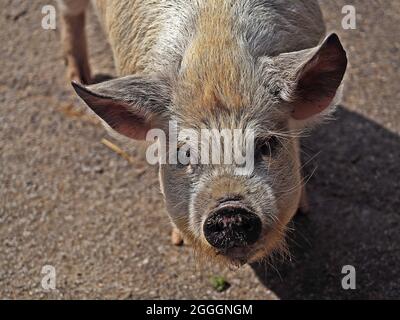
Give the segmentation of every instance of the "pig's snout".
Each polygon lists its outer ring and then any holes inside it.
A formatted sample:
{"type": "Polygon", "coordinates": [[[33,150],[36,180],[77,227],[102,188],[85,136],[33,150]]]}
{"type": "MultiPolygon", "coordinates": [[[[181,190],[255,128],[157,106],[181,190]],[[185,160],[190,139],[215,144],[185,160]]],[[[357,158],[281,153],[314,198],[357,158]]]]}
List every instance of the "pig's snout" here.
{"type": "Polygon", "coordinates": [[[229,201],[222,204],[211,212],[205,221],[203,226],[203,230],[205,237],[209,244],[218,249],[224,251],[235,248],[245,247],[256,242],[260,236],[262,224],[260,218],[254,213],[237,201],[229,201]]]}

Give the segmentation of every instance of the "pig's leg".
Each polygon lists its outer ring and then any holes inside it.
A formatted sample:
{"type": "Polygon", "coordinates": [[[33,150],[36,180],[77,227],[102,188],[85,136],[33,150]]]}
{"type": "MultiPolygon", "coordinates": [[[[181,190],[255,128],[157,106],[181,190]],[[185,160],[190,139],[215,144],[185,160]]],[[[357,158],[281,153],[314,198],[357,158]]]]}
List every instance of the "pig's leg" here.
{"type": "Polygon", "coordinates": [[[301,194],[299,204],[298,212],[303,214],[307,214],[309,211],[309,205],[308,198],[306,190],[306,186],[304,183],[301,190],[301,194]]]}
{"type": "Polygon", "coordinates": [[[89,1],[87,0],[61,0],[60,2],[61,18],[61,37],[64,56],[67,67],[67,75],[69,80],[74,80],[86,84],[90,83],[90,69],[88,59],[87,47],[85,31],[85,11],[89,1]]]}
{"type": "MultiPolygon", "coordinates": [[[[303,171],[302,173],[302,168],[301,166],[300,171],[302,184],[301,191],[298,208],[297,213],[307,214],[309,211],[309,207],[308,198],[306,190],[306,186],[303,171]]],[[[301,148],[299,139],[295,139],[295,151],[297,156],[297,160],[299,164],[299,167],[301,164],[301,151],[300,153],[301,148]]]]}
{"type": "Polygon", "coordinates": [[[179,246],[183,244],[183,239],[181,235],[179,230],[175,227],[174,227],[171,234],[171,240],[173,245],[179,246]]]}

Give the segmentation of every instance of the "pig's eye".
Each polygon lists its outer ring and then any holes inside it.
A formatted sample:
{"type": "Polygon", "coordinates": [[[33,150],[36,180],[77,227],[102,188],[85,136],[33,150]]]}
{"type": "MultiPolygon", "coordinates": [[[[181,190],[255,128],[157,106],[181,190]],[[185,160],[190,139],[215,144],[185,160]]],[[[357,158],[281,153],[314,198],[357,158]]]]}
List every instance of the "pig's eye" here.
{"type": "Polygon", "coordinates": [[[275,136],[271,136],[266,140],[258,141],[257,144],[257,152],[263,156],[270,156],[274,155],[275,152],[279,145],[279,141],[277,137],[275,136]]]}
{"type": "Polygon", "coordinates": [[[190,149],[184,150],[179,149],[177,150],[178,160],[178,167],[181,168],[185,167],[189,165],[190,165],[190,149]]]}

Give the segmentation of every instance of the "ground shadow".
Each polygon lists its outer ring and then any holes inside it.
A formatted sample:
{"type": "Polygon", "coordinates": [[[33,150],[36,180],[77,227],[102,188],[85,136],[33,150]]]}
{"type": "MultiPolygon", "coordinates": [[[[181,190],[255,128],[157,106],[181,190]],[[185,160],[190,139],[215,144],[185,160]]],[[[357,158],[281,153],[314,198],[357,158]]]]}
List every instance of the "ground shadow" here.
{"type": "Polygon", "coordinates": [[[367,299],[400,298],[400,137],[361,115],[340,108],[336,114],[336,120],[315,130],[310,137],[302,141],[305,150],[304,161],[312,160],[306,165],[306,173],[310,174],[316,166],[316,172],[307,183],[312,212],[307,216],[297,216],[293,222],[294,231],[289,234],[290,246],[293,257],[291,262],[277,262],[276,269],[258,264],[252,266],[259,279],[283,299],[367,299]],[[341,270],[344,265],[353,265],[356,270],[356,290],[344,290],[341,285],[342,277],[341,270]],[[315,159],[309,158],[318,151],[322,151],[315,159]]]}

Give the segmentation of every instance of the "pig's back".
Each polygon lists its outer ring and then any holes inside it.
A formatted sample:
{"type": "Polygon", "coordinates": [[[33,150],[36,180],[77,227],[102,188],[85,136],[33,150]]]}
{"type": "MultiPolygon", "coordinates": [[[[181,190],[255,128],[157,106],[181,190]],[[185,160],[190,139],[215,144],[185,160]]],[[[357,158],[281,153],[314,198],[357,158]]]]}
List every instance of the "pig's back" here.
{"type": "Polygon", "coordinates": [[[161,3],[166,1],[160,0],[94,0],[96,9],[109,40],[113,52],[117,70],[120,75],[139,73],[145,69],[149,62],[150,57],[149,53],[156,43],[161,25],[161,3]]]}
{"type": "Polygon", "coordinates": [[[217,11],[220,6],[222,11],[229,7],[232,23],[232,31],[239,42],[246,43],[252,55],[257,57],[265,55],[274,56],[280,53],[300,50],[317,45],[325,33],[325,29],[321,12],[317,0],[164,0],[95,0],[97,9],[110,42],[113,51],[118,72],[122,75],[161,70],[178,62],[182,57],[186,49],[199,30],[197,23],[204,7],[212,2],[212,6],[217,11]]]}
{"type": "Polygon", "coordinates": [[[284,52],[289,52],[296,51],[316,46],[324,36],[326,32],[322,14],[317,0],[249,0],[247,1],[239,1],[237,12],[237,27],[244,35],[246,42],[248,43],[253,56],[274,56],[284,52]]]}

